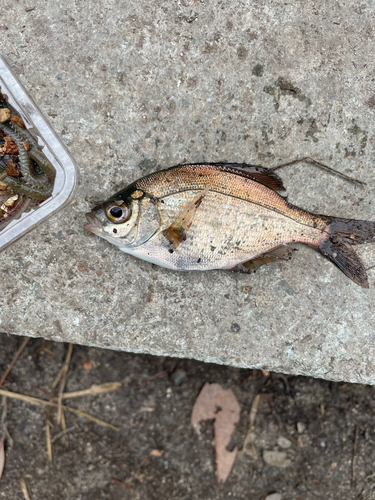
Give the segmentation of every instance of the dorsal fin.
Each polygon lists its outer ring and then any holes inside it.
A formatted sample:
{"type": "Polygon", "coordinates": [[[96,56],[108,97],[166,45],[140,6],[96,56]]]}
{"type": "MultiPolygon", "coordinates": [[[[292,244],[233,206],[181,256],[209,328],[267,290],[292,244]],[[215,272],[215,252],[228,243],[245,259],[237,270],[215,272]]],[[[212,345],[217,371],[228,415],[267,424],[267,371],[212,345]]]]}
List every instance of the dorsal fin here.
{"type": "Polygon", "coordinates": [[[237,175],[252,179],[276,191],[285,191],[281,178],[271,170],[261,166],[252,165],[243,163],[239,164],[233,163],[205,163],[202,165],[211,165],[217,167],[217,169],[224,171],[231,172],[237,175]]]}

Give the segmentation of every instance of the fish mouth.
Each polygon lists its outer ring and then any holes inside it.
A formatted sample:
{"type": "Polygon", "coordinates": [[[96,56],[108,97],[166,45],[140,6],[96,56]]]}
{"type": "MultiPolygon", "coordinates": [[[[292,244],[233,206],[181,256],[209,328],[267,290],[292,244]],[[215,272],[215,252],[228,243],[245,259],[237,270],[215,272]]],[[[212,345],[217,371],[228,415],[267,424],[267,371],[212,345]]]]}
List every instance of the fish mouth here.
{"type": "Polygon", "coordinates": [[[93,212],[89,212],[85,214],[85,215],[88,222],[83,226],[84,228],[85,229],[95,234],[97,234],[102,226],[102,223],[98,220],[93,212]]]}

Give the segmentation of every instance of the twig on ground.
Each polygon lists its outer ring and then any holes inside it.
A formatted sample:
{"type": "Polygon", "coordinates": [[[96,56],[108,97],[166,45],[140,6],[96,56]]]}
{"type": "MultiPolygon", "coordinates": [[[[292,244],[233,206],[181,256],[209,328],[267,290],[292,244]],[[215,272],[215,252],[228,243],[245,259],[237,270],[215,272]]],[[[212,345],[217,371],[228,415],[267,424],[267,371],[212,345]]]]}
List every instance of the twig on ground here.
{"type": "Polygon", "coordinates": [[[47,452],[48,460],[51,461],[52,461],[52,447],[50,430],[51,424],[49,420],[47,418],[46,423],[46,438],[47,452]]]}
{"type": "Polygon", "coordinates": [[[15,43],[11,43],[12,48],[14,53],[15,53],[16,56],[19,56],[19,54],[14,44],[15,43]]]}
{"type": "Polygon", "coordinates": [[[103,393],[116,391],[121,388],[121,382],[111,382],[98,385],[92,385],[90,388],[83,390],[67,393],[62,393],[62,399],[66,399],[90,395],[94,395],[103,393]]]}
{"type": "Polygon", "coordinates": [[[357,450],[357,446],[359,429],[358,426],[356,426],[354,438],[353,450],[352,467],[352,482],[356,481],[355,480],[355,466],[357,450]]]}
{"type": "Polygon", "coordinates": [[[5,436],[4,434],[2,438],[0,441],[0,479],[1,479],[4,468],[5,462],[5,453],[4,446],[5,436]]]}
{"type": "MultiPolygon", "coordinates": [[[[58,404],[52,402],[29,396],[0,389],[0,395],[6,396],[13,399],[18,399],[35,405],[40,406],[58,407],[58,404]]],[[[101,425],[112,429],[118,432],[118,428],[87,413],[77,409],[62,405],[62,408],[78,415],[84,417],[101,425]]]]}
{"type": "Polygon", "coordinates": [[[52,386],[53,390],[56,387],[61,379],[66,376],[67,372],[68,372],[71,358],[73,349],[73,344],[69,344],[68,348],[68,352],[64,363],[61,369],[52,386]]]}
{"type": "Polygon", "coordinates": [[[53,390],[57,385],[60,380],[60,385],[58,395],[57,423],[61,426],[63,417],[62,414],[62,396],[65,386],[66,382],[66,378],[69,368],[73,350],[73,344],[69,344],[66,358],[57,378],[53,383],[53,390]]]}
{"type": "Polygon", "coordinates": [[[247,453],[247,447],[249,443],[251,444],[252,452],[254,459],[257,460],[258,458],[252,436],[252,431],[255,421],[255,420],[258,410],[260,399],[260,394],[256,395],[252,403],[251,409],[249,415],[249,429],[245,438],[242,451],[246,453],[247,453]]]}
{"type": "Polygon", "coordinates": [[[29,496],[25,480],[23,479],[20,480],[21,489],[24,495],[25,499],[26,500],[30,500],[30,496],[29,496]]]}
{"type": "Polygon", "coordinates": [[[53,444],[59,439],[64,436],[67,437],[67,434],[73,431],[77,428],[77,426],[73,426],[71,427],[66,429],[61,432],[55,436],[51,439],[51,444],[53,444]]]}
{"type": "Polygon", "coordinates": [[[7,414],[7,397],[3,396],[2,401],[3,405],[3,409],[1,417],[1,422],[3,430],[4,436],[7,440],[9,445],[9,447],[13,449],[14,442],[7,428],[6,420],[7,414]]]}
{"type": "Polygon", "coordinates": [[[127,488],[128,489],[135,491],[135,488],[127,483],[123,481],[121,481],[117,479],[112,476],[111,476],[110,480],[127,488]]]}
{"type": "MultiPolygon", "coordinates": [[[[61,426],[64,432],[67,429],[65,417],[65,411],[62,407],[61,410],[61,426]]],[[[69,445],[69,440],[68,435],[65,435],[63,439],[63,442],[66,447],[70,446],[69,445]]]]}
{"type": "Polygon", "coordinates": [[[7,397],[3,396],[2,401],[3,409],[1,418],[1,422],[3,426],[5,425],[7,414],[7,397]]]}
{"type": "Polygon", "coordinates": [[[2,386],[7,377],[23,350],[26,346],[30,339],[30,337],[25,337],[25,338],[20,347],[15,354],[12,360],[7,369],[0,380],[0,387],[2,386]]]}
{"type": "Polygon", "coordinates": [[[315,159],[310,157],[302,157],[304,158],[299,158],[289,162],[271,168],[268,170],[274,171],[283,167],[294,164],[298,162],[309,161],[333,173],[338,175],[351,182],[353,182],[362,185],[367,185],[365,182],[351,177],[330,167],[315,159]]]}
{"type": "Polygon", "coordinates": [[[158,377],[169,372],[171,370],[167,369],[166,369],[151,376],[146,379],[142,384],[140,388],[140,390],[143,390],[145,386],[146,386],[149,381],[153,380],[153,379],[158,377]]]}

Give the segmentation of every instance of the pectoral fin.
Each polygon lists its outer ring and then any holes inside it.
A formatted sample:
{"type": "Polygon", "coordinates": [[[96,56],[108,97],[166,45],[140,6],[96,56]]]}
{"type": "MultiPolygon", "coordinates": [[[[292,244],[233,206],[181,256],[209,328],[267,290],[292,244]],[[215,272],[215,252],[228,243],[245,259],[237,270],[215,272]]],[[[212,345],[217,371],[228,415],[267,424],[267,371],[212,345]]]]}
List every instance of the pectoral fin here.
{"type": "Polygon", "coordinates": [[[268,265],[272,262],[282,260],[290,260],[292,257],[292,253],[296,250],[286,246],[281,246],[253,259],[237,265],[229,270],[231,271],[245,273],[255,273],[258,268],[264,265],[268,265]]]}
{"type": "Polygon", "coordinates": [[[189,228],[190,228],[197,210],[202,202],[204,198],[209,191],[209,188],[202,191],[189,203],[186,206],[175,220],[163,232],[164,235],[168,240],[175,250],[177,249],[182,242],[186,239],[189,228]]]}

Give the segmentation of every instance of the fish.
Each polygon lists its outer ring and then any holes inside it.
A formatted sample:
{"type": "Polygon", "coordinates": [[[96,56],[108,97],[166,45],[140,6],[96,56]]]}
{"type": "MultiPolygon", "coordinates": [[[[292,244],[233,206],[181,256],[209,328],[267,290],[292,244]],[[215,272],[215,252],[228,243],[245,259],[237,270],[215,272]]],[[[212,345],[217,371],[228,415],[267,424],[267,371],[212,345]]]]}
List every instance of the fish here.
{"type": "Polygon", "coordinates": [[[86,216],[85,229],[115,245],[123,252],[160,266],[176,271],[183,270],[207,271],[220,269],[239,272],[251,273],[263,264],[282,259],[290,259],[292,251],[290,244],[303,243],[318,251],[333,263],[349,278],[361,287],[369,288],[368,278],[363,264],[353,249],[357,245],[375,241],[375,222],[340,218],[311,213],[291,204],[279,193],[285,190],[281,178],[273,171],[264,167],[245,164],[227,163],[203,163],[180,165],[158,171],[137,180],[95,207],[86,216]]]}

